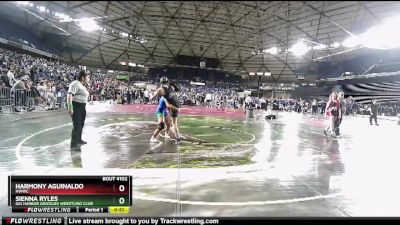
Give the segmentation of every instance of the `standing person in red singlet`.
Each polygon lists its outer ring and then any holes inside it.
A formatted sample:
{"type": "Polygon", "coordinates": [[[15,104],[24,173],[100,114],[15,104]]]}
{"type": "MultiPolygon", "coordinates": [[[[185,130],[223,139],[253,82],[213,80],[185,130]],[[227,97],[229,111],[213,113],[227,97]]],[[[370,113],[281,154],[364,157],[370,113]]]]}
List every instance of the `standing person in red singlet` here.
{"type": "Polygon", "coordinates": [[[327,127],[324,131],[324,135],[328,135],[328,130],[330,134],[331,132],[332,137],[335,137],[335,123],[337,119],[341,117],[340,102],[339,98],[338,100],[338,95],[336,91],[335,91],[330,94],[328,103],[327,104],[325,112],[325,116],[328,118],[329,122],[327,127]]]}

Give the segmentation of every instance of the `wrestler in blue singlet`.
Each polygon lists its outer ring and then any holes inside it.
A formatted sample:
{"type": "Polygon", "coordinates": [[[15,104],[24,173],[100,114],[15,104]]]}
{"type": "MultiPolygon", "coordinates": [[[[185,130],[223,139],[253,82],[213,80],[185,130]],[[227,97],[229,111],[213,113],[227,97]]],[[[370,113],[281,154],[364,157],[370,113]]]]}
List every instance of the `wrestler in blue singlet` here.
{"type": "Polygon", "coordinates": [[[157,118],[162,117],[166,118],[168,116],[168,112],[166,104],[164,97],[161,97],[159,101],[158,108],[157,106],[156,112],[157,118]]]}

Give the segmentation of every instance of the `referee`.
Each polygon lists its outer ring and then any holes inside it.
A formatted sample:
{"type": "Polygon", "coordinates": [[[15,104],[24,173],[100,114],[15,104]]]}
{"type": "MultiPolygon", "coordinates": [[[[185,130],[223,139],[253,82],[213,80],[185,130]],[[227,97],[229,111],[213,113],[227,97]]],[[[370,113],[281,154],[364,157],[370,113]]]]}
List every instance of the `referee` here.
{"type": "Polygon", "coordinates": [[[82,132],[86,116],[86,110],[85,108],[88,101],[89,93],[84,85],[88,84],[90,80],[89,75],[85,73],[86,72],[81,70],[76,80],[72,82],[69,86],[67,100],[68,113],[72,118],[73,123],[73,127],[71,135],[71,144],[70,142],[71,151],[81,151],[80,146],[87,143],[82,140],[82,132]]]}
{"type": "Polygon", "coordinates": [[[375,122],[376,127],[377,126],[379,126],[379,124],[377,122],[378,108],[377,101],[375,98],[372,102],[372,103],[369,109],[370,113],[370,117],[369,122],[370,120],[370,125],[373,125],[372,120],[373,118],[375,122]]]}

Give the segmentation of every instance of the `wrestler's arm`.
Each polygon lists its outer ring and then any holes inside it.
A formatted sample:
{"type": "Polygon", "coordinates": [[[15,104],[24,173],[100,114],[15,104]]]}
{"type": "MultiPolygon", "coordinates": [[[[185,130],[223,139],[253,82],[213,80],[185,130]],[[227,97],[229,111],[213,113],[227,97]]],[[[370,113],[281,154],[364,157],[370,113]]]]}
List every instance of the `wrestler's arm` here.
{"type": "Polygon", "coordinates": [[[163,92],[165,91],[161,88],[158,88],[154,95],[150,97],[150,101],[153,101],[154,98],[159,96],[163,96],[165,94],[163,92]]]}

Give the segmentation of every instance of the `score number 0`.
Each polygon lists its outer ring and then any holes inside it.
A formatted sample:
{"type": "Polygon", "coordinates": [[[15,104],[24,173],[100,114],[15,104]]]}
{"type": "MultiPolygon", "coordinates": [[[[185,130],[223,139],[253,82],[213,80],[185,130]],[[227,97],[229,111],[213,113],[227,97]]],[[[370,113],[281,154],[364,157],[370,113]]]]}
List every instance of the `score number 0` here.
{"type": "MultiPolygon", "coordinates": [[[[119,202],[122,206],[125,202],[125,198],[124,197],[120,197],[119,200],[119,202]]],[[[125,190],[125,186],[124,185],[120,185],[119,187],[119,191],[122,192],[126,191],[125,190]]]]}

